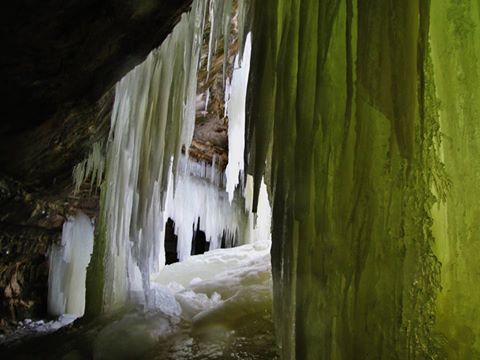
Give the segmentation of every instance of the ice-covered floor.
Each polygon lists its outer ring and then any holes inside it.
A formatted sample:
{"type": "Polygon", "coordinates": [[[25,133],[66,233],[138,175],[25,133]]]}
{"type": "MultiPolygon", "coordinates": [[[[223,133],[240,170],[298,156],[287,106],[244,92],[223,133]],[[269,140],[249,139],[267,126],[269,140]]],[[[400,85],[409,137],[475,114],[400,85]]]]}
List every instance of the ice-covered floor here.
{"type": "Polygon", "coordinates": [[[80,323],[56,333],[18,342],[15,346],[3,349],[4,354],[16,359],[212,359],[277,359],[271,315],[272,300],[269,243],[258,243],[230,249],[220,249],[190,258],[183,262],[171,265],[152,277],[153,289],[149,295],[146,308],[129,309],[89,324],[80,323]]]}

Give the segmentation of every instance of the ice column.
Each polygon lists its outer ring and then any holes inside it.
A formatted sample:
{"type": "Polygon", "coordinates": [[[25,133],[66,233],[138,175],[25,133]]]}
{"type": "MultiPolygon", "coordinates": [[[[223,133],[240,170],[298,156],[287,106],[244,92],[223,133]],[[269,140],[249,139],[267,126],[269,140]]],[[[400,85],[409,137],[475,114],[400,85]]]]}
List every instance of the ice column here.
{"type": "Polygon", "coordinates": [[[235,189],[239,183],[239,178],[243,172],[244,168],[243,160],[245,144],[245,114],[247,89],[250,66],[251,40],[251,34],[248,34],[245,45],[243,56],[243,60],[240,59],[240,54],[237,55],[230,90],[230,97],[227,103],[229,122],[228,133],[229,159],[226,171],[226,175],[227,183],[226,185],[230,203],[233,200],[235,189]]]}
{"type": "Polygon", "coordinates": [[[247,175],[247,178],[244,192],[245,204],[245,210],[248,215],[248,221],[245,236],[247,240],[246,243],[265,242],[271,242],[271,237],[272,211],[265,182],[262,180],[259,193],[258,205],[256,213],[253,213],[252,208],[254,196],[254,183],[252,175],[247,175]]]}
{"type": "Polygon", "coordinates": [[[85,290],[86,270],[93,248],[93,236],[94,228],[89,218],[84,213],[80,212],[74,217],[69,219],[64,223],[61,242],[59,245],[54,244],[50,249],[49,262],[48,301],[48,309],[50,314],[54,315],[71,314],[79,316],[83,315],[85,307],[85,290]]]}

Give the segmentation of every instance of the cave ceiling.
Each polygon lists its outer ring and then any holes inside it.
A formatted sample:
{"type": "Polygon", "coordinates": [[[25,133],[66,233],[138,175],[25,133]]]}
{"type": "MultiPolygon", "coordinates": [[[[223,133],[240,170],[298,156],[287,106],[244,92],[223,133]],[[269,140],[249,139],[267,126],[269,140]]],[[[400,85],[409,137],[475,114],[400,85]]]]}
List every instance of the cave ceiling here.
{"type": "Polygon", "coordinates": [[[104,95],[125,74],[144,59],[149,52],[163,41],[179,18],[181,13],[190,7],[191,0],[164,1],[146,0],[127,1],[111,0],[72,0],[30,1],[26,0],[10,2],[2,8],[1,32],[2,48],[0,53],[1,89],[2,106],[0,128],[0,171],[29,184],[46,186],[63,171],[71,171],[72,162],[84,152],[82,148],[96,129],[94,117],[98,117],[97,109],[110,100],[104,95]],[[70,133],[67,144],[64,135],[66,131],[70,133]],[[45,165],[40,167],[34,163],[46,161],[45,165]],[[82,121],[89,126],[81,126],[82,121]]]}

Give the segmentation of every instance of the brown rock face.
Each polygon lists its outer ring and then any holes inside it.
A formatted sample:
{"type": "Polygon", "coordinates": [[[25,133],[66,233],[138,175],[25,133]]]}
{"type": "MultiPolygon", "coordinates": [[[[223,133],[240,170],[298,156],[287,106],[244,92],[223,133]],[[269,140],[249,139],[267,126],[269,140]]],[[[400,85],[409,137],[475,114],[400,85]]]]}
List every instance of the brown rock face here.
{"type": "Polygon", "coordinates": [[[228,48],[224,49],[223,40],[218,44],[211,61],[211,69],[207,68],[207,58],[209,42],[210,29],[207,28],[203,40],[201,64],[198,76],[196,121],[192,144],[189,149],[189,156],[197,160],[202,161],[212,164],[214,160],[216,164],[223,171],[228,163],[228,118],[225,112],[225,95],[227,81],[232,78],[235,57],[239,51],[238,33],[235,14],[238,8],[237,2],[235,0],[233,9],[230,34],[227,40],[228,48]]]}
{"type": "Polygon", "coordinates": [[[6,178],[0,178],[0,207],[2,211],[0,217],[0,312],[4,327],[26,317],[33,317],[45,314],[48,273],[48,265],[46,255],[49,244],[60,239],[65,208],[61,202],[46,202],[39,195],[28,192],[18,183],[6,178]]]}

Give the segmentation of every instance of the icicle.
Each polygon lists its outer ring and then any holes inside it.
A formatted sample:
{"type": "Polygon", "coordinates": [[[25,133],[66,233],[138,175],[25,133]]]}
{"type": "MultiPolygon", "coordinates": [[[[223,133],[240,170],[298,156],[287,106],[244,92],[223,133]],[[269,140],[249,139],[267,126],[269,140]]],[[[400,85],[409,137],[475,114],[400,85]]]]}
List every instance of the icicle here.
{"type": "Polygon", "coordinates": [[[211,63],[215,50],[215,25],[216,27],[215,18],[215,9],[216,1],[212,0],[210,0],[209,5],[209,15],[210,31],[208,48],[207,61],[207,76],[206,78],[207,84],[209,79],[211,67],[211,63]]]}
{"type": "Polygon", "coordinates": [[[75,166],[72,173],[74,185],[74,194],[77,194],[80,190],[80,188],[85,181],[90,178],[90,190],[91,192],[94,188],[98,188],[102,182],[105,165],[105,158],[103,152],[103,145],[100,141],[93,144],[88,157],[84,160],[75,166]]]}
{"type": "Polygon", "coordinates": [[[175,177],[178,158],[183,146],[189,147],[193,134],[196,99],[197,73],[201,43],[203,36],[203,20],[205,1],[195,1],[189,14],[184,14],[172,33],[159,48],[151,53],[143,64],[139,65],[117,84],[115,104],[113,109],[106,176],[106,190],[103,216],[106,235],[104,272],[105,276],[104,302],[107,310],[123,304],[129,300],[138,301],[149,286],[149,273],[159,271],[163,238],[163,209],[170,176],[170,167],[175,177]]]}
{"type": "Polygon", "coordinates": [[[239,183],[239,178],[244,170],[244,165],[243,161],[245,142],[245,119],[246,97],[250,64],[251,42],[251,35],[249,34],[246,41],[244,53],[244,61],[240,66],[240,57],[238,54],[235,61],[235,69],[233,74],[230,92],[230,98],[227,104],[229,121],[228,133],[229,151],[229,159],[226,170],[227,190],[230,202],[233,200],[235,189],[239,183]]]}
{"type": "Polygon", "coordinates": [[[178,237],[178,256],[181,261],[190,256],[192,240],[194,233],[194,227],[200,218],[200,230],[204,231],[212,249],[219,248],[221,244],[221,240],[224,230],[232,234],[240,232],[244,221],[244,212],[241,206],[236,203],[230,204],[225,191],[221,187],[223,175],[215,165],[209,165],[182,158],[180,168],[185,169],[183,173],[178,173],[174,192],[169,192],[167,211],[168,217],[175,220],[175,232],[178,237]]]}
{"type": "MultiPolygon", "coordinates": [[[[215,156],[211,165],[187,159],[195,123],[195,112],[204,97],[196,95],[198,70],[205,23],[205,7],[209,6],[211,32],[209,58],[215,53],[217,40],[229,29],[231,7],[230,2],[197,0],[193,4],[191,13],[184,15],[171,34],[160,47],[149,55],[145,62],[134,69],[117,84],[107,155],[107,163],[102,206],[101,227],[105,241],[105,261],[94,265],[91,271],[104,277],[103,292],[96,301],[104,306],[103,311],[112,310],[129,302],[150,304],[150,277],[161,270],[165,262],[164,237],[164,225],[169,217],[175,222],[175,231],[178,236],[178,257],[183,260],[190,256],[195,225],[204,231],[212,249],[220,247],[224,236],[237,242],[249,242],[252,231],[245,227],[254,225],[246,213],[240,191],[236,200],[225,191],[225,174],[217,168],[215,156]],[[186,149],[186,155],[181,155],[182,147],[186,149]]],[[[237,163],[234,177],[238,180],[243,149],[243,135],[239,136],[244,129],[246,83],[248,76],[248,61],[235,77],[235,90],[229,115],[240,120],[234,120],[239,133],[233,135],[231,148],[237,163]]],[[[208,90],[205,96],[205,108],[208,108],[209,94],[208,90]]],[[[92,166],[86,163],[86,172],[92,166]]]]}
{"type": "Polygon", "coordinates": [[[225,85],[226,75],[226,65],[228,61],[228,48],[230,35],[231,25],[232,0],[209,0],[209,17],[210,29],[207,59],[207,83],[209,81],[213,57],[214,57],[217,49],[218,43],[223,35],[224,58],[223,67],[223,80],[225,85]]]}
{"type": "Polygon", "coordinates": [[[70,314],[79,316],[83,315],[85,307],[85,289],[86,269],[89,262],[93,249],[93,226],[89,218],[84,214],[80,212],[75,216],[64,223],[63,228],[61,244],[52,246],[49,254],[48,309],[50,314],[55,315],[70,314]]]}

